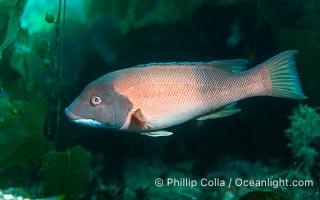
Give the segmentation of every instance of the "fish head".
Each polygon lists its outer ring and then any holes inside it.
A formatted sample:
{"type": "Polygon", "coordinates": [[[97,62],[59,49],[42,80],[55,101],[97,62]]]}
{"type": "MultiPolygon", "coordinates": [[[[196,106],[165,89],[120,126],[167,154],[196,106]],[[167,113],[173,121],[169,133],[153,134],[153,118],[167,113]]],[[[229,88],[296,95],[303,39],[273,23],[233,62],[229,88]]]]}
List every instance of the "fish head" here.
{"type": "Polygon", "coordinates": [[[125,123],[128,113],[132,109],[132,105],[128,99],[128,98],[120,94],[114,89],[113,84],[108,84],[108,81],[103,79],[99,79],[87,85],[79,96],[65,109],[65,113],[70,120],[79,124],[87,126],[108,128],[113,129],[120,129],[125,123]]]}

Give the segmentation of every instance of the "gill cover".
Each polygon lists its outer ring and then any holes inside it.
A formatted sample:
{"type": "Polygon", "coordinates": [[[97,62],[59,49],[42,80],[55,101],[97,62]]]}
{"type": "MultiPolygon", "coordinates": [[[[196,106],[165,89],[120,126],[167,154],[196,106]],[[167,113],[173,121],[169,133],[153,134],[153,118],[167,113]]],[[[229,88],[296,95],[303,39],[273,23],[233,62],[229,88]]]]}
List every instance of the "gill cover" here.
{"type": "Polygon", "coordinates": [[[74,121],[74,122],[89,126],[101,127],[108,128],[117,129],[121,128],[124,124],[126,120],[127,116],[129,112],[133,107],[131,103],[128,98],[120,94],[102,80],[98,80],[88,85],[75,101],[66,109],[66,113],[70,120],[74,121]]]}

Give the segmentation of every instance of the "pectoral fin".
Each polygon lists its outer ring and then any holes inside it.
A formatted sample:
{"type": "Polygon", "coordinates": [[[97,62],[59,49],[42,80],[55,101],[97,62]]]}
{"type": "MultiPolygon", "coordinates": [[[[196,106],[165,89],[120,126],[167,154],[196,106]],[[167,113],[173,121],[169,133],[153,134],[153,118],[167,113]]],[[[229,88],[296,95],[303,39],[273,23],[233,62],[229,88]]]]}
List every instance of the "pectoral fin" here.
{"type": "Polygon", "coordinates": [[[142,123],[146,123],[147,121],[146,117],[144,116],[140,108],[136,110],[133,115],[138,121],[142,123]]]}
{"type": "Polygon", "coordinates": [[[223,107],[216,110],[212,113],[208,115],[203,116],[199,118],[196,119],[198,120],[205,120],[218,118],[225,117],[235,114],[241,111],[241,109],[237,108],[236,105],[237,102],[234,103],[230,104],[229,104],[223,107]]]}
{"type": "MultiPolygon", "coordinates": [[[[173,134],[173,133],[168,131],[162,130],[157,131],[145,132],[140,133],[140,134],[152,137],[169,136],[173,134]]],[[[140,108],[136,110],[133,115],[136,120],[139,121],[140,125],[143,126],[148,123],[148,121],[147,119],[140,108]]]]}
{"type": "Polygon", "coordinates": [[[160,130],[162,131],[147,132],[140,133],[140,134],[152,137],[168,136],[169,136],[173,134],[173,133],[168,131],[160,130]]]}

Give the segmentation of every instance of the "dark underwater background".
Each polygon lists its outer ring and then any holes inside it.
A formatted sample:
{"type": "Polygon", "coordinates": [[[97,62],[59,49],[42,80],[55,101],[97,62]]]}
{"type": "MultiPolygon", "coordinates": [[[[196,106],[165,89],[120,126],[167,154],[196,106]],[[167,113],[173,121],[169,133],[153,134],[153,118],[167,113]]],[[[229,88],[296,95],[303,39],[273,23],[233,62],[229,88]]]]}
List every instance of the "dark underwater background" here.
{"type": "Polygon", "coordinates": [[[4,0],[0,3],[0,199],[5,199],[5,195],[10,195],[14,198],[97,199],[136,200],[170,199],[267,200],[320,199],[320,158],[320,114],[319,110],[320,72],[320,1],[316,0],[149,0],[89,0],[67,1],[4,0]],[[154,138],[132,133],[86,127],[70,122],[64,114],[64,110],[80,93],[87,84],[105,74],[116,70],[154,62],[206,61],[241,58],[250,60],[249,69],[284,50],[299,50],[296,56],[297,69],[307,100],[298,100],[267,97],[256,97],[243,100],[238,103],[241,113],[232,116],[203,122],[192,121],[166,129],[174,133],[171,137],[154,138]],[[228,183],[231,178],[245,180],[290,180],[300,180],[301,186],[237,186],[234,181],[229,188],[228,183]],[[201,186],[200,181],[203,177],[216,183],[210,186],[201,186]],[[162,186],[156,186],[156,177],[164,181],[162,186]],[[187,184],[194,179],[198,184],[194,188],[187,184]],[[176,179],[176,185],[168,184],[169,179],[176,179]]]}

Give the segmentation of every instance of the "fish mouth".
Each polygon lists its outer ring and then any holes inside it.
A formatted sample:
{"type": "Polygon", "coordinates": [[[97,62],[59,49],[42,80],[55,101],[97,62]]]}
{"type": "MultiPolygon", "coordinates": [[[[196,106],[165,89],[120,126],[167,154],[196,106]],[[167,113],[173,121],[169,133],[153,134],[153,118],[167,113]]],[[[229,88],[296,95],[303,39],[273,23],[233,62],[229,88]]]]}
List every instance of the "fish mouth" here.
{"type": "Polygon", "coordinates": [[[104,125],[102,123],[97,121],[93,119],[90,119],[79,116],[75,114],[68,108],[66,108],[65,111],[65,113],[70,121],[90,127],[103,127],[104,125]]]}
{"type": "Polygon", "coordinates": [[[85,119],[84,118],[75,114],[68,108],[66,108],[65,111],[66,116],[70,119],[69,120],[73,121],[81,119],[85,119]]]}

